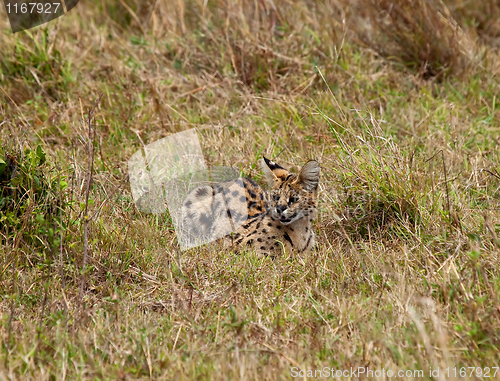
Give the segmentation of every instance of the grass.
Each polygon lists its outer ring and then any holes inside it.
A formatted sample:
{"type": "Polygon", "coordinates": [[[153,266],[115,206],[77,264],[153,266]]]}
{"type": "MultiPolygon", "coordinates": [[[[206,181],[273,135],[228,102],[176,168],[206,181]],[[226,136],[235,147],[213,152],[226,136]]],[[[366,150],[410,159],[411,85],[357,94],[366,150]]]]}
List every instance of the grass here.
{"type": "MultiPolygon", "coordinates": [[[[488,367],[492,377],[499,362],[500,220],[500,115],[498,109],[498,17],[487,17],[467,2],[403,1],[357,1],[331,0],[202,2],[197,0],[127,2],[96,1],[81,3],[67,15],[33,30],[12,34],[2,7],[0,42],[0,251],[0,299],[1,323],[0,379],[291,379],[297,372],[324,368],[422,372],[430,380],[429,368],[450,372],[488,367]],[[310,158],[321,161],[320,212],[316,222],[317,248],[304,256],[289,252],[274,261],[256,257],[252,251],[236,253],[214,244],[179,253],[169,215],[143,214],[133,205],[126,162],[142,145],[190,128],[197,128],[207,165],[231,166],[263,183],[257,159],[263,154],[295,170],[310,158]],[[95,113],[92,182],[85,202],[89,163],[88,113],[103,94],[95,113]],[[88,225],[87,259],[84,264],[84,226],[88,225]]],[[[495,2],[485,2],[492,16],[498,11],[495,2]]]]}
{"type": "Polygon", "coordinates": [[[466,34],[456,22],[448,8],[441,1],[427,0],[412,1],[412,0],[394,2],[383,0],[368,0],[359,2],[358,6],[366,9],[367,17],[358,19],[354,30],[358,32],[360,39],[382,56],[417,70],[425,78],[433,77],[438,78],[451,74],[458,76],[470,73],[474,64],[474,46],[471,36],[466,34]]]}

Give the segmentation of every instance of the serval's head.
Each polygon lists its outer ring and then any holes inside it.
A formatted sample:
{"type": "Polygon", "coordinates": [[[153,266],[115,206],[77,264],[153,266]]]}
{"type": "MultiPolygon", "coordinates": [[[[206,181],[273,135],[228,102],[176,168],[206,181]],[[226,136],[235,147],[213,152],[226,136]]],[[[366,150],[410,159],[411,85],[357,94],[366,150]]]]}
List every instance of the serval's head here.
{"type": "Polygon", "coordinates": [[[317,204],[317,193],[320,174],[320,167],[318,162],[314,161],[310,161],[305,164],[297,175],[290,172],[274,162],[264,157],[263,159],[262,166],[270,187],[270,207],[274,218],[278,219],[283,225],[287,225],[301,218],[316,212],[317,204]]]}

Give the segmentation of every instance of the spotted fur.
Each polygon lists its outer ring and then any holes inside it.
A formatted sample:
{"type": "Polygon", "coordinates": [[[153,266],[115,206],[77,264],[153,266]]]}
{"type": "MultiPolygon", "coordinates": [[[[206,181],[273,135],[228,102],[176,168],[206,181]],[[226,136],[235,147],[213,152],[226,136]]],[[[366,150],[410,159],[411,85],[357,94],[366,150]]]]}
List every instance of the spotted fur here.
{"type": "Polygon", "coordinates": [[[210,236],[217,238],[224,236],[226,241],[234,245],[254,247],[258,254],[277,256],[283,249],[303,252],[311,249],[316,242],[312,224],[317,215],[317,193],[320,174],[319,164],[315,161],[308,161],[297,175],[292,173],[270,160],[263,158],[262,167],[270,188],[268,193],[261,186],[251,179],[243,178],[229,182],[223,182],[197,188],[186,197],[182,210],[183,226],[188,226],[193,236],[210,236]],[[227,235],[227,231],[233,231],[233,235],[227,235]]]}

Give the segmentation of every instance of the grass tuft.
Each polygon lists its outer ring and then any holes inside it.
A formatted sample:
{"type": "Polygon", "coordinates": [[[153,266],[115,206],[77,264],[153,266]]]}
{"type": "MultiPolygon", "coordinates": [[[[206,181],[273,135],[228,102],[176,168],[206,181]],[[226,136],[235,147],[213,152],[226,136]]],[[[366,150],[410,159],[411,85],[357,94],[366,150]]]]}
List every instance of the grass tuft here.
{"type": "Polygon", "coordinates": [[[329,195],[336,195],[337,201],[329,199],[327,203],[334,207],[334,212],[338,223],[353,239],[368,239],[370,234],[391,236],[396,231],[391,228],[393,224],[413,225],[423,223],[420,211],[421,190],[414,181],[414,175],[410,163],[405,159],[397,146],[391,139],[383,138],[381,128],[373,117],[366,118],[365,130],[362,136],[356,135],[351,130],[347,137],[343,138],[345,149],[328,159],[328,165],[334,169],[335,175],[329,195]]]}
{"type": "Polygon", "coordinates": [[[388,59],[399,63],[417,72],[425,79],[464,75],[473,64],[474,46],[468,35],[463,32],[447,8],[442,2],[435,0],[400,0],[396,1],[382,0],[363,0],[356,3],[365,15],[364,23],[358,23],[355,28],[360,39],[379,54],[388,59]]]}

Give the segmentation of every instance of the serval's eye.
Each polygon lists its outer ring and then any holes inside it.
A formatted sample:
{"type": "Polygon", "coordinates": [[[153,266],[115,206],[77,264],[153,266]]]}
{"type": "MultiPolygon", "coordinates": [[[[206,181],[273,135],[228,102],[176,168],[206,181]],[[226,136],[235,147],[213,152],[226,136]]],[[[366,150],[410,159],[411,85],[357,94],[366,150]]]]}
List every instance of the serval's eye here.
{"type": "Polygon", "coordinates": [[[278,194],[274,194],[273,196],[273,200],[275,201],[279,201],[280,197],[278,194]]]}
{"type": "Polygon", "coordinates": [[[289,203],[296,203],[299,199],[297,197],[293,196],[289,198],[289,203]]]}

